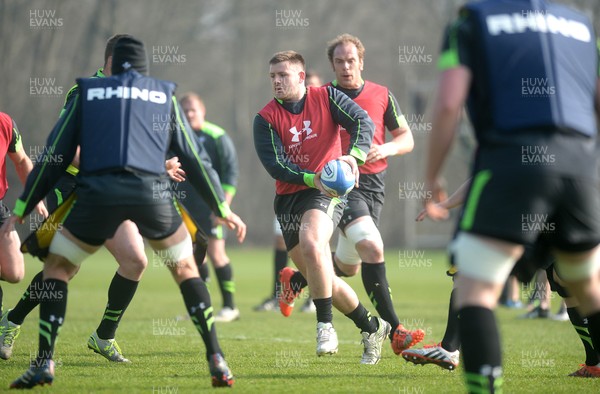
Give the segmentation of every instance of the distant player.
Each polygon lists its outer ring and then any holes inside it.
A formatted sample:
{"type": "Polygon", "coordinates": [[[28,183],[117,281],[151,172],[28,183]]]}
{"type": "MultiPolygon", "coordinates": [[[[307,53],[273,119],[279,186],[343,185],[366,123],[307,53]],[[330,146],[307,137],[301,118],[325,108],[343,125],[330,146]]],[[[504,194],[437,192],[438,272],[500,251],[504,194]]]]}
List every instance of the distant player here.
{"type": "MultiPolygon", "coordinates": [[[[215,316],[215,322],[229,322],[239,319],[240,313],[234,302],[235,287],[232,265],[225,249],[226,230],[219,224],[214,222],[210,208],[200,197],[189,181],[178,184],[178,189],[185,193],[178,194],[179,200],[185,207],[196,222],[208,237],[207,254],[214,268],[223,300],[223,307],[215,316]]],[[[202,145],[210,158],[213,167],[217,173],[228,204],[230,205],[236,193],[239,174],[239,168],[236,150],[231,139],[222,128],[206,120],[206,107],[200,96],[191,92],[183,95],[180,99],[181,106],[198,142],[202,145]]],[[[196,262],[200,268],[205,263],[203,258],[195,253],[196,262]]]]}

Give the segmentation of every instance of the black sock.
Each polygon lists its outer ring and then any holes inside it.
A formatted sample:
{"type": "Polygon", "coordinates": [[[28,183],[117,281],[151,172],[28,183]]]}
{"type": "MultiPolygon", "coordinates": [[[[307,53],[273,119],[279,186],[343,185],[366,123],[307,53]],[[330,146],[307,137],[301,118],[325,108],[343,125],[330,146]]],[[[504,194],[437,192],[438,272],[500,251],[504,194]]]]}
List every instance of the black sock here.
{"type": "Polygon", "coordinates": [[[361,274],[363,284],[368,296],[380,317],[391,325],[393,329],[389,334],[391,339],[394,331],[400,323],[399,319],[395,312],[392,300],[391,291],[387,280],[385,262],[373,264],[362,262],[361,267],[361,274]]]}
{"type": "Polygon", "coordinates": [[[219,345],[214,324],[213,310],[209,293],[205,283],[199,278],[191,278],[181,283],[180,288],[185,304],[192,321],[196,327],[201,336],[206,348],[206,357],[208,361],[210,355],[218,353],[223,354],[219,345]]]}
{"type": "Polygon", "coordinates": [[[117,328],[122,317],[135,294],[139,282],[127,279],[122,276],[117,272],[114,276],[109,287],[108,294],[108,302],[102,319],[97,329],[97,334],[100,339],[114,339],[117,328]]]}
{"type": "Polygon", "coordinates": [[[204,282],[208,282],[209,278],[209,269],[208,265],[206,261],[206,257],[208,245],[206,240],[202,241],[202,240],[198,241],[199,237],[204,236],[198,232],[196,235],[197,242],[194,245],[194,257],[200,276],[204,282]]]}
{"type": "Polygon", "coordinates": [[[585,350],[586,355],[586,359],[585,364],[589,366],[596,366],[600,361],[598,355],[593,346],[588,327],[587,319],[583,319],[575,307],[567,308],[567,312],[571,323],[576,331],[582,342],[585,350]]]}
{"type": "Polygon", "coordinates": [[[500,340],[494,312],[489,309],[477,306],[467,306],[460,310],[459,328],[464,364],[467,392],[488,393],[500,392],[502,384],[502,365],[500,340]]]}
{"type": "Polygon", "coordinates": [[[42,282],[41,290],[37,290],[39,295],[40,303],[39,338],[39,347],[36,362],[36,366],[43,366],[45,362],[53,358],[54,349],[59,330],[64,321],[67,305],[68,283],[57,279],[47,279],[42,282]]]}
{"type": "Polygon", "coordinates": [[[0,286],[0,312],[3,312],[3,293],[2,286],[0,286]]]}
{"type": "Polygon", "coordinates": [[[34,276],[21,298],[13,309],[8,313],[8,319],[15,324],[21,325],[27,316],[35,307],[39,305],[43,287],[43,271],[41,271],[34,276]]]}
{"type": "Polygon", "coordinates": [[[274,269],[275,271],[274,284],[272,296],[273,298],[277,297],[279,288],[279,274],[281,270],[287,266],[288,258],[288,254],[286,250],[275,249],[274,258],[274,269]]]}
{"type": "Polygon", "coordinates": [[[327,298],[317,299],[313,299],[314,304],[316,309],[317,322],[327,323],[331,323],[333,318],[332,309],[332,296],[327,298]]]}
{"type": "Polygon", "coordinates": [[[378,323],[377,319],[373,318],[368,310],[359,302],[359,303],[355,310],[345,315],[352,320],[359,329],[363,332],[373,333],[377,331],[378,327],[378,323]]]}
{"type": "Polygon", "coordinates": [[[307,287],[308,284],[306,279],[300,271],[298,271],[294,273],[290,279],[290,285],[291,289],[295,292],[300,292],[303,288],[307,287]]]}
{"type": "Polygon", "coordinates": [[[233,297],[235,290],[235,284],[233,280],[232,268],[230,263],[228,263],[224,266],[219,268],[215,268],[215,272],[222,295],[224,307],[235,308],[233,297]]]}
{"type": "Polygon", "coordinates": [[[208,246],[208,241],[205,234],[199,231],[196,235],[196,241],[194,244],[194,258],[199,269],[205,263],[208,246]]]}
{"type": "Polygon", "coordinates": [[[332,252],[332,261],[335,275],[339,277],[349,277],[346,273],[341,270],[336,263],[335,256],[335,252],[332,252]]]}
{"type": "Polygon", "coordinates": [[[595,313],[587,317],[588,326],[588,330],[594,349],[600,349],[600,312],[595,312],[595,313]]]}
{"type": "Polygon", "coordinates": [[[460,345],[459,330],[459,317],[458,310],[454,306],[455,292],[454,288],[451,293],[450,298],[447,320],[446,329],[444,336],[441,342],[441,347],[450,352],[453,352],[459,349],[460,345]]]}
{"type": "Polygon", "coordinates": [[[210,278],[209,277],[209,266],[206,262],[201,264],[200,264],[198,268],[199,268],[199,273],[201,278],[204,282],[208,282],[210,278]]]}

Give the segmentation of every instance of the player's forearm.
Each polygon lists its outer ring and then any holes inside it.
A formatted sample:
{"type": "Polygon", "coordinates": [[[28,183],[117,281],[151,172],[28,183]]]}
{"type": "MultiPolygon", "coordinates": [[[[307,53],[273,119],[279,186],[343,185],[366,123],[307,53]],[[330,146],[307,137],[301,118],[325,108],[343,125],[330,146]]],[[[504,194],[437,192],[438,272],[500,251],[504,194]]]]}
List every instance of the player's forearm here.
{"type": "Polygon", "coordinates": [[[76,152],[76,153],[72,161],[71,160],[71,165],[76,168],[79,168],[80,162],[80,148],[78,145],[76,152]]]}
{"type": "Polygon", "coordinates": [[[231,206],[233,198],[234,198],[234,194],[233,194],[229,192],[225,191],[225,200],[229,206],[231,206]]]}
{"type": "Polygon", "coordinates": [[[444,206],[447,209],[451,209],[463,204],[466,198],[467,192],[470,186],[471,182],[471,178],[470,178],[462,184],[455,192],[444,201],[440,204],[444,206]]]}
{"type": "Polygon", "coordinates": [[[454,134],[454,127],[455,123],[452,119],[454,115],[449,113],[438,113],[434,122],[434,128],[429,141],[426,171],[426,181],[432,184],[434,183],[440,174],[444,163],[453,142],[454,134]]]}
{"type": "Polygon", "coordinates": [[[315,174],[311,171],[305,170],[290,161],[289,158],[285,157],[270,156],[262,155],[260,159],[263,165],[269,174],[273,179],[288,183],[314,187],[314,178],[315,174]]]}
{"type": "Polygon", "coordinates": [[[263,166],[272,178],[283,182],[302,185],[306,185],[310,187],[314,187],[314,172],[302,168],[293,162],[291,157],[287,154],[276,131],[272,126],[261,117],[257,115],[254,122],[253,131],[254,144],[256,152],[263,166]]]}
{"type": "Polygon", "coordinates": [[[435,115],[433,126],[433,131],[429,142],[428,157],[426,171],[426,180],[432,184],[437,179],[441,172],[444,163],[453,142],[457,121],[457,114],[453,111],[441,109],[435,115]]]}
{"type": "Polygon", "coordinates": [[[414,139],[411,130],[407,125],[407,128],[399,129],[392,131],[393,139],[383,145],[383,146],[386,151],[386,157],[389,156],[402,155],[411,152],[414,148],[414,139]]]}
{"type": "Polygon", "coordinates": [[[28,176],[32,170],[33,169],[33,165],[30,159],[24,154],[23,153],[23,157],[16,163],[15,164],[15,169],[18,176],[23,186],[25,184],[28,176]]]}
{"type": "Polygon", "coordinates": [[[438,95],[435,103],[432,128],[432,133],[429,144],[429,150],[426,174],[426,181],[432,184],[439,175],[452,144],[463,106],[470,85],[471,75],[469,70],[465,66],[461,66],[444,71],[441,76],[438,88],[438,95]]]}
{"type": "Polygon", "coordinates": [[[24,190],[16,203],[13,211],[16,216],[23,217],[29,214],[54,186],[60,177],[64,175],[67,165],[48,165],[48,161],[39,161],[29,171],[24,183],[24,190]]]}
{"type": "Polygon", "coordinates": [[[215,170],[210,165],[210,163],[199,159],[202,155],[197,152],[195,153],[184,150],[173,149],[182,163],[182,167],[186,169],[186,177],[192,185],[215,214],[220,217],[227,217],[230,212],[229,205],[226,200],[225,194],[220,184],[220,182],[215,170]]]}

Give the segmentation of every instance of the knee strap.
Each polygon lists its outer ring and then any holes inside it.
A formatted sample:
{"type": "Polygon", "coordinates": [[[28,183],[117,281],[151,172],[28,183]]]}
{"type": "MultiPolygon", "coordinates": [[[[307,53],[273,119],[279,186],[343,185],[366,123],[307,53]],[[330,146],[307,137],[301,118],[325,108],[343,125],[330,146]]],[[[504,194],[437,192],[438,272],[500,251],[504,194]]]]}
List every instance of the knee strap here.
{"type": "Polygon", "coordinates": [[[49,248],[49,252],[63,257],[71,263],[75,265],[80,265],[85,259],[91,255],[91,254],[82,249],[75,243],[71,240],[64,236],[61,232],[57,232],[53,237],[52,241],[49,248]]]}

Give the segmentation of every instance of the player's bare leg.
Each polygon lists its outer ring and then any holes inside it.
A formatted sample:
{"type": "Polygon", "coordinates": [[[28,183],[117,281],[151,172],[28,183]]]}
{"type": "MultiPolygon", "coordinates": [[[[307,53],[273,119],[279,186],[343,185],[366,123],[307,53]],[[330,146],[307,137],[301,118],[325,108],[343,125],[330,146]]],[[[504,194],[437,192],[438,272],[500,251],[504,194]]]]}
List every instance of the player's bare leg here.
{"type": "Polygon", "coordinates": [[[40,291],[40,317],[39,324],[40,330],[38,351],[35,359],[31,363],[29,370],[11,384],[11,388],[31,388],[37,385],[52,384],[54,377],[54,367],[53,356],[58,333],[64,322],[67,307],[68,289],[68,282],[77,272],[82,261],[97,250],[100,246],[89,245],[75,238],[67,229],[63,228],[55,234],[49,253],[44,265],[42,286],[40,291]]]}
{"type": "Polygon", "coordinates": [[[399,355],[405,350],[424,340],[425,332],[421,329],[410,330],[404,327],[401,323],[394,308],[389,284],[387,278],[384,251],[384,244],[378,229],[373,220],[370,216],[362,216],[351,221],[344,229],[345,234],[340,234],[335,256],[335,268],[337,273],[346,276],[352,276],[361,271],[362,280],[366,293],[380,316],[391,325],[393,329],[390,335],[391,346],[395,354],[399,355]]]}
{"type": "Polygon", "coordinates": [[[365,347],[361,363],[370,364],[378,363],[381,352],[381,343],[390,332],[390,327],[388,323],[378,318],[373,318],[360,302],[354,290],[340,278],[336,276],[333,271],[329,241],[333,232],[333,222],[324,212],[317,210],[309,210],[302,217],[299,232],[299,244],[290,251],[290,255],[295,264],[307,279],[309,288],[316,308],[317,326],[317,355],[330,354],[336,353],[338,345],[337,334],[333,326],[332,306],[334,306],[352,320],[361,330],[365,347]]]}
{"type": "Polygon", "coordinates": [[[191,237],[182,223],[175,233],[164,239],[148,241],[154,250],[165,259],[165,264],[169,269],[175,281],[180,288],[186,307],[191,319],[196,327],[204,342],[206,349],[206,358],[208,362],[213,386],[231,386],[234,382],[234,378],[223,357],[222,351],[218,342],[214,324],[213,309],[207,287],[200,277],[194,257],[191,237]]]}
{"type": "Polygon", "coordinates": [[[115,339],[117,327],[135,294],[139,282],[148,263],[145,252],[143,239],[134,223],[128,220],[121,223],[113,237],[105,242],[105,246],[114,257],[119,265],[119,267],[112,280],[108,290],[108,298],[107,305],[97,330],[90,335],[87,344],[88,348],[101,355],[111,362],[130,362],[123,354],[115,339]]]}
{"type": "MultiPolygon", "coordinates": [[[[24,262],[24,258],[20,250],[20,240],[17,231],[12,231],[8,233],[0,235],[0,249],[3,253],[0,253],[0,279],[10,283],[17,283],[23,279],[25,273],[24,262]]],[[[0,296],[0,306],[2,303],[2,299],[0,296]]]]}

